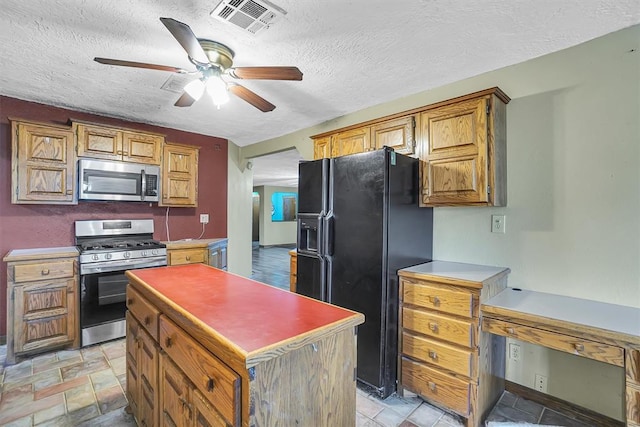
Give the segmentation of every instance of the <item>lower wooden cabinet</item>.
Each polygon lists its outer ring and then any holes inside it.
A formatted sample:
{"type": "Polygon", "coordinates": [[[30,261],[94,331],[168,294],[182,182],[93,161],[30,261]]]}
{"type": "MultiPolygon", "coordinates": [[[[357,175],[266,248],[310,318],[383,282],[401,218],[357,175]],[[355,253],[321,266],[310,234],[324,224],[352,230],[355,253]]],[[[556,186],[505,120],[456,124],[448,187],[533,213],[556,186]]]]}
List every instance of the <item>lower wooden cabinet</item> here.
{"type": "Polygon", "coordinates": [[[127,326],[127,336],[126,340],[127,352],[126,375],[127,380],[126,389],[128,401],[132,402],[131,409],[134,416],[140,426],[158,426],[157,411],[159,399],[158,394],[158,370],[159,348],[156,342],[137,319],[128,311],[126,316],[127,326]]]}
{"type": "Polygon", "coordinates": [[[297,286],[297,253],[296,249],[289,251],[290,257],[290,292],[296,292],[297,286]]]}
{"type": "Polygon", "coordinates": [[[20,358],[62,347],[79,347],[78,288],[77,263],[78,253],[75,247],[11,251],[4,259],[7,264],[7,363],[14,363],[20,358]]]}
{"type": "Polygon", "coordinates": [[[167,265],[177,265],[201,263],[210,265],[217,268],[227,270],[227,253],[228,239],[224,238],[217,238],[213,239],[200,239],[168,242],[164,242],[167,246],[167,265]]]}
{"type": "Polygon", "coordinates": [[[503,379],[505,339],[480,331],[479,304],[506,287],[509,269],[448,262],[434,261],[398,271],[400,278],[399,371],[399,393],[403,395],[404,389],[413,392],[430,402],[465,417],[469,427],[482,426],[482,422],[505,388],[503,379]]]}

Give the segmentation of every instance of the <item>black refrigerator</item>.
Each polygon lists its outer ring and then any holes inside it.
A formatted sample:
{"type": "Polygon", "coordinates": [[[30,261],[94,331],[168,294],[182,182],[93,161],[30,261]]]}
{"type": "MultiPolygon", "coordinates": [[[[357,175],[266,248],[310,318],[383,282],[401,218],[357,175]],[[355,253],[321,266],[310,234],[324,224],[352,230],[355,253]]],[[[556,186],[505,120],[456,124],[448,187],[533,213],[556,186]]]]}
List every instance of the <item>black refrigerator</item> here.
{"type": "Polygon", "coordinates": [[[359,326],[357,336],[357,378],[359,383],[384,398],[396,391],[398,342],[398,269],[430,261],[432,256],[433,209],[418,207],[419,189],[418,160],[395,152],[387,147],[379,150],[333,158],[303,162],[299,164],[297,260],[297,293],[360,312],[365,315],[365,323],[359,326]]]}

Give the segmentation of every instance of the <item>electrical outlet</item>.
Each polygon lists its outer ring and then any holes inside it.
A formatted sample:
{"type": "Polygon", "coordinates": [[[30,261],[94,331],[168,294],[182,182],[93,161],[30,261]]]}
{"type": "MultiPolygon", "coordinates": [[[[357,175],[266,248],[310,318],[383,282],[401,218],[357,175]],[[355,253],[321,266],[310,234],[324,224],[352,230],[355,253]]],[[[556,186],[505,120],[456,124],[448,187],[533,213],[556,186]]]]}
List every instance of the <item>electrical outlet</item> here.
{"type": "Polygon", "coordinates": [[[494,233],[502,233],[502,234],[506,233],[505,222],[505,215],[492,215],[491,220],[491,231],[494,233]]]}
{"type": "Polygon", "coordinates": [[[207,224],[209,221],[209,214],[200,214],[200,223],[203,224],[207,224]]]}
{"type": "Polygon", "coordinates": [[[521,349],[519,344],[514,343],[510,343],[509,346],[509,358],[514,361],[519,361],[520,359],[520,351],[521,349]]]}
{"type": "Polygon", "coordinates": [[[547,392],[547,377],[543,375],[539,374],[535,374],[535,381],[534,386],[535,390],[545,393],[547,392]]]}

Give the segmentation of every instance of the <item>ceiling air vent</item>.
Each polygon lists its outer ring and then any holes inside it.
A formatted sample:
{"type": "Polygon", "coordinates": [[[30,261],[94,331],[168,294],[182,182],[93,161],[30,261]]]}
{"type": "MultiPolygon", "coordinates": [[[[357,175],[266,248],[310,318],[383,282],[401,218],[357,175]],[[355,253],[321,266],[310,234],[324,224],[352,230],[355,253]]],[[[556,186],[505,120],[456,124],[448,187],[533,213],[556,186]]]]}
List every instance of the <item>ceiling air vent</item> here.
{"type": "Polygon", "coordinates": [[[260,31],[269,27],[277,19],[286,14],[286,11],[271,3],[265,0],[222,0],[211,13],[211,16],[219,20],[230,23],[254,35],[260,31]]]}

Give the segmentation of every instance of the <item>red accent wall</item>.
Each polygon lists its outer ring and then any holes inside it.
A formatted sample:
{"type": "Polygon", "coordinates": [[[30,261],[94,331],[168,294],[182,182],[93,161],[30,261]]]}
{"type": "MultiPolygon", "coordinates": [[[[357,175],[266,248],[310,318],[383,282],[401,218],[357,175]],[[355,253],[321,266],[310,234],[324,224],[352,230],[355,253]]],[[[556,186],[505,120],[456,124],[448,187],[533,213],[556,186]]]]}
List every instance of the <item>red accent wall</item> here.
{"type": "MultiPolygon", "coordinates": [[[[183,131],[104,117],[0,96],[0,257],[4,257],[12,249],[70,246],[74,245],[74,220],[90,219],[154,218],[154,239],[167,240],[165,221],[167,208],[142,202],[80,202],[76,205],[43,205],[11,204],[11,128],[8,117],[48,123],[69,124],[71,119],[81,120],[164,134],[166,141],[199,146],[198,208],[170,208],[168,216],[169,231],[171,240],[200,237],[202,226],[199,222],[199,213],[210,214],[210,222],[206,225],[203,238],[227,237],[227,140],[183,131]]],[[[6,336],[6,310],[7,266],[5,262],[0,262],[0,336],[6,336]]]]}

